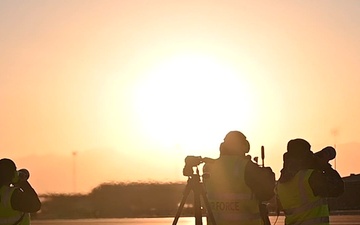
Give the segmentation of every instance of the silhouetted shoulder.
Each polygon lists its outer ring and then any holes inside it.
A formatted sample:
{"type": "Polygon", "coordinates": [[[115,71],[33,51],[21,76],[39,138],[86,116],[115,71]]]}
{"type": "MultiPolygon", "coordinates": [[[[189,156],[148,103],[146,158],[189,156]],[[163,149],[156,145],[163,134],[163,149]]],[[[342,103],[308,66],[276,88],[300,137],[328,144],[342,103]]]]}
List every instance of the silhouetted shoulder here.
{"type": "Polygon", "coordinates": [[[309,179],[309,184],[312,189],[315,196],[328,197],[337,197],[341,195],[344,191],[344,183],[341,177],[336,170],[334,170],[330,168],[325,171],[315,170],[312,173],[309,179]]]}
{"type": "Polygon", "coordinates": [[[258,165],[251,161],[249,161],[246,166],[245,173],[245,180],[246,184],[250,187],[256,196],[259,200],[264,201],[271,199],[274,195],[275,181],[275,175],[271,168],[269,167],[259,167],[258,165]]]}
{"type": "Polygon", "coordinates": [[[20,191],[20,188],[16,188],[13,193],[11,199],[11,204],[13,209],[23,212],[26,212],[31,213],[39,211],[41,207],[41,203],[37,194],[29,184],[25,188],[25,184],[20,191]]]}

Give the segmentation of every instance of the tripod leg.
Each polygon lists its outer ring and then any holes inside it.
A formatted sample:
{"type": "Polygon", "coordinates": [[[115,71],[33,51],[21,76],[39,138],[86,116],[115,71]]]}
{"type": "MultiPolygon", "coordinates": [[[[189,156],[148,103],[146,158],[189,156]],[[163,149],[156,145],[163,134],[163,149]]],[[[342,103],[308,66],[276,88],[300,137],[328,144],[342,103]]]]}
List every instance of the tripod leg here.
{"type": "Polygon", "coordinates": [[[216,225],[215,217],[214,216],[212,211],[211,206],[209,202],[207,197],[206,192],[203,186],[201,186],[201,194],[207,210],[208,216],[212,225],[216,225]]]}
{"type": "Polygon", "coordinates": [[[201,197],[200,199],[201,191],[197,188],[195,188],[194,191],[194,206],[195,220],[195,224],[198,225],[202,225],[202,218],[201,201],[201,197]]]}
{"type": "Polygon", "coordinates": [[[191,190],[191,189],[188,183],[187,186],[185,188],[182,200],[177,211],[176,215],[172,224],[172,225],[176,225],[180,216],[185,203],[188,196],[191,190]]]}

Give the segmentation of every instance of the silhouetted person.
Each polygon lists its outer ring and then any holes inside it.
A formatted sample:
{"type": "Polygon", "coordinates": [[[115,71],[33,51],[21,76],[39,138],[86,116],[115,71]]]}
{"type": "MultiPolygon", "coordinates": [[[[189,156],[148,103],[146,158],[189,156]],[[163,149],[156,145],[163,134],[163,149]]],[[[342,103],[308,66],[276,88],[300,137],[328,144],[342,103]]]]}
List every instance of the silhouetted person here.
{"type": "MultiPolygon", "coordinates": [[[[245,154],[250,151],[250,145],[245,136],[240,131],[230,131],[225,137],[220,146],[220,157],[212,162],[204,164],[204,174],[209,174],[209,178],[204,179],[204,183],[213,214],[217,225],[259,225],[264,224],[259,207],[259,202],[270,200],[274,195],[275,179],[275,175],[270,167],[260,167],[255,163],[251,161],[251,156],[245,154]]],[[[208,224],[212,223],[208,218],[208,224]]]]}
{"type": "Polygon", "coordinates": [[[329,160],[335,158],[336,150],[329,146],[325,148],[321,151],[315,154],[310,150],[311,146],[305,139],[293,139],[288,142],[287,151],[283,157],[283,168],[276,187],[277,197],[281,207],[285,214],[285,225],[296,224],[302,224],[325,225],[329,224],[329,210],[326,197],[337,197],[344,192],[344,184],[342,179],[336,170],[332,169],[329,160]]]}
{"type": "Polygon", "coordinates": [[[15,164],[12,160],[5,158],[0,160],[0,219],[0,224],[5,225],[26,225],[30,224],[30,214],[38,211],[41,207],[41,203],[39,199],[37,194],[28,181],[29,173],[26,169],[22,169],[18,171],[15,164]]]}

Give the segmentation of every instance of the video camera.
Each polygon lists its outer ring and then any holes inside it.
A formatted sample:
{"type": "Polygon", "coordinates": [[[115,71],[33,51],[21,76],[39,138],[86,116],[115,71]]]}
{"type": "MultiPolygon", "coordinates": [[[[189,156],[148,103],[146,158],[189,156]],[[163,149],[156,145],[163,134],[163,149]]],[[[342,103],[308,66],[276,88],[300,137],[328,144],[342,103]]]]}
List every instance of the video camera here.
{"type": "Polygon", "coordinates": [[[16,173],[12,181],[13,184],[16,184],[22,181],[25,181],[29,179],[30,174],[28,170],[26,169],[21,169],[17,171],[16,172],[16,173]]]}
{"type": "Polygon", "coordinates": [[[185,165],[193,167],[197,166],[204,162],[201,156],[187,156],[185,159],[185,165]]]}
{"type": "Polygon", "coordinates": [[[313,155],[313,157],[314,155],[312,164],[310,167],[318,170],[323,171],[332,166],[328,162],[336,157],[336,151],[333,147],[329,146],[328,146],[319,151],[314,153],[313,155]]]}
{"type": "Polygon", "coordinates": [[[319,158],[323,160],[328,162],[329,161],[335,158],[336,156],[336,152],[335,148],[331,147],[332,146],[328,146],[319,151],[315,153],[314,152],[314,156],[319,158]]]}
{"type": "MultiPolygon", "coordinates": [[[[208,157],[203,158],[200,156],[187,156],[185,159],[185,165],[183,169],[183,175],[186,176],[190,176],[194,175],[194,171],[193,168],[198,166],[202,163],[209,163],[213,161],[215,159],[207,158],[208,157]]],[[[198,170],[197,169],[196,174],[198,174],[198,170]]]]}

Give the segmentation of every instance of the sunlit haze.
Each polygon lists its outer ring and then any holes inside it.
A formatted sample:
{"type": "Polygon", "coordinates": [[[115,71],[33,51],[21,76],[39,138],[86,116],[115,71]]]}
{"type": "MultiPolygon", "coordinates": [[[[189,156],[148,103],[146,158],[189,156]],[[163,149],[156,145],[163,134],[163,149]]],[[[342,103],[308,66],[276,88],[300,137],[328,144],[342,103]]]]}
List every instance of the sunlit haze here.
{"type": "Polygon", "coordinates": [[[360,88],[360,1],[353,0],[345,1],[330,0],[310,1],[200,1],[134,0],[129,1],[101,0],[48,1],[42,0],[19,1],[3,0],[0,4],[0,156],[14,159],[18,167],[30,169],[30,182],[39,193],[87,193],[103,182],[168,182],[187,181],[182,172],[186,155],[197,155],[205,157],[218,157],[220,144],[228,130],[241,130],[247,137],[251,146],[250,154],[254,157],[260,155],[261,146],[265,146],[265,166],[271,166],[278,177],[282,164],[282,156],[290,139],[301,137],[309,141],[314,152],[328,145],[337,147],[337,159],[330,162],[342,176],[359,173],[358,161],[360,144],[360,88]]]}

